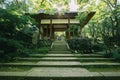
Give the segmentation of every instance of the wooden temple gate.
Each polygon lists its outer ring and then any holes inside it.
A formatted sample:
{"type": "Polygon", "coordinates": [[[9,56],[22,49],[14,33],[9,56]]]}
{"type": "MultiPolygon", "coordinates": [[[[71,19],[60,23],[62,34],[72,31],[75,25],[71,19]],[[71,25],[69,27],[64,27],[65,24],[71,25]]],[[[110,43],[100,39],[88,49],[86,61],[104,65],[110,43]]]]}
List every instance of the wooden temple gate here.
{"type": "MultiPolygon", "coordinates": [[[[39,23],[38,26],[40,34],[40,38],[42,35],[44,39],[45,36],[47,38],[54,39],[54,32],[59,31],[66,31],[70,26],[71,25],[73,24],[80,25],[80,24],[79,20],[77,20],[75,19],[77,15],[77,12],[68,12],[70,13],[61,14],[57,13],[53,15],[43,13],[39,13],[34,15],[29,15],[34,18],[35,18],[35,20],[39,23]]],[[[90,12],[86,18],[84,22],[84,25],[83,26],[88,23],[91,18],[92,18],[95,13],[96,12],[90,12]]],[[[66,33],[66,38],[69,39],[71,35],[67,32],[66,33]]]]}

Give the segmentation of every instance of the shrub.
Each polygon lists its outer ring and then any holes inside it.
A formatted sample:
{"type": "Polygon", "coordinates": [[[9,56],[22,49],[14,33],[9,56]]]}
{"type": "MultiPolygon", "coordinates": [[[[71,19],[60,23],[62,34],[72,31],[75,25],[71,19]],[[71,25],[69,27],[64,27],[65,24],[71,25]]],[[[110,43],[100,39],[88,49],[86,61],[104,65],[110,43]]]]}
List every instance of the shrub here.
{"type": "Polygon", "coordinates": [[[105,49],[105,45],[101,43],[97,43],[93,45],[92,44],[92,48],[95,52],[99,51],[103,51],[105,49]]]}
{"type": "Polygon", "coordinates": [[[14,14],[14,11],[9,11],[6,9],[0,9],[0,13],[1,11],[0,16],[0,61],[7,61],[12,60],[16,57],[21,56],[25,56],[27,55],[27,51],[24,49],[29,48],[29,45],[31,48],[32,44],[31,46],[32,43],[29,43],[32,41],[31,36],[32,36],[31,33],[35,32],[37,28],[35,27],[37,26],[33,26],[32,28],[32,25],[34,25],[36,24],[35,20],[34,20],[28,16],[21,14],[20,14],[16,12],[14,14]],[[30,25],[31,25],[30,27],[29,25],[28,27],[28,23],[30,25]],[[23,34],[21,33],[22,31],[23,33],[23,34]],[[27,27],[27,30],[26,28],[27,27]],[[30,40],[31,38],[31,41],[30,40]]]}
{"type": "Polygon", "coordinates": [[[40,40],[39,39],[38,44],[37,46],[40,48],[41,47],[50,47],[52,45],[52,41],[49,39],[46,40],[42,39],[44,40],[40,40]]]}
{"type": "Polygon", "coordinates": [[[68,44],[70,48],[71,49],[75,51],[77,50],[78,51],[85,53],[91,52],[92,50],[92,46],[91,48],[92,44],[91,46],[91,40],[89,39],[69,39],[71,40],[67,40],[68,44]]]}
{"type": "Polygon", "coordinates": [[[112,53],[104,52],[104,57],[110,58],[114,55],[112,53]]]}
{"type": "Polygon", "coordinates": [[[18,52],[19,49],[22,49],[23,46],[17,41],[16,41],[12,39],[8,39],[0,37],[0,43],[1,47],[0,45],[0,50],[4,52],[0,53],[0,61],[8,61],[13,59],[20,54],[18,52]]]}
{"type": "Polygon", "coordinates": [[[83,50],[91,50],[91,45],[92,47],[91,43],[91,40],[89,39],[81,39],[80,42],[80,49],[83,50]]]}
{"type": "Polygon", "coordinates": [[[35,52],[40,54],[41,53],[48,53],[49,49],[48,47],[44,47],[36,49],[35,48],[35,52]]]}
{"type": "Polygon", "coordinates": [[[120,47],[119,47],[114,50],[113,51],[113,58],[114,58],[118,61],[120,61],[120,47]]]}

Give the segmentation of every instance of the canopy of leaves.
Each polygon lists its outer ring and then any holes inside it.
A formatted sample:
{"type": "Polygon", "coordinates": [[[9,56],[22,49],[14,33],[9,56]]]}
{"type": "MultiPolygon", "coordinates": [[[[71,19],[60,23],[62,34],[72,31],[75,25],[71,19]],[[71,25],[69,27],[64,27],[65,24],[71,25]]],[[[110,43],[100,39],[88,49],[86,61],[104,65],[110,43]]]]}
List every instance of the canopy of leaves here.
{"type": "Polygon", "coordinates": [[[78,13],[78,16],[76,16],[76,19],[79,20],[80,24],[81,28],[83,24],[87,17],[88,13],[86,12],[84,12],[80,13],[82,12],[78,13]]]}
{"type": "Polygon", "coordinates": [[[53,14],[59,10],[61,10],[61,12],[65,12],[68,11],[68,4],[69,0],[10,0],[12,1],[7,0],[4,0],[0,1],[0,7],[2,8],[6,8],[7,9],[16,11],[20,13],[37,13],[42,11],[43,12],[53,14]]]}
{"type": "Polygon", "coordinates": [[[9,36],[13,35],[19,30],[24,27],[25,24],[28,24],[28,22],[32,22],[32,24],[35,24],[35,22],[32,18],[28,17],[30,16],[22,15],[16,12],[3,9],[0,9],[0,12],[3,12],[1,13],[0,14],[0,32],[5,35],[9,35],[9,36]]]}

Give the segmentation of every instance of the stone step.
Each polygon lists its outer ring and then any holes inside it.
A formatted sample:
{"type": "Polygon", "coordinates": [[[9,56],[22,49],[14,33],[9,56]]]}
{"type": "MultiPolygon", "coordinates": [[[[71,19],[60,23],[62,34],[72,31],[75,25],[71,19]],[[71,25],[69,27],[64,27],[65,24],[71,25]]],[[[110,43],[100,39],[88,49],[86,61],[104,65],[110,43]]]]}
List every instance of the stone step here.
{"type": "Polygon", "coordinates": [[[65,54],[63,54],[57,53],[59,54],[54,54],[50,53],[52,54],[31,54],[28,56],[33,57],[91,57],[100,58],[104,56],[100,55],[87,55],[75,54],[67,54],[69,53],[65,54]]]}
{"type": "Polygon", "coordinates": [[[57,44],[65,45],[66,43],[66,41],[54,41],[54,45],[59,45],[57,44]]]}
{"type": "Polygon", "coordinates": [[[94,55],[90,54],[86,55],[88,54],[84,55],[78,54],[74,54],[74,56],[79,57],[83,57],[87,58],[91,57],[98,58],[103,58],[105,56],[101,55],[94,55]]]}
{"type": "Polygon", "coordinates": [[[64,61],[40,61],[36,64],[41,65],[67,65],[71,66],[71,65],[73,66],[76,65],[74,66],[79,65],[82,63],[75,61],[70,61],[72,62],[64,61]]]}
{"type": "Polygon", "coordinates": [[[47,55],[41,54],[31,54],[28,56],[33,57],[76,57],[72,54],[45,54],[47,55]]]}
{"type": "Polygon", "coordinates": [[[54,44],[53,47],[61,47],[59,48],[63,47],[66,47],[66,44],[54,44]]]}
{"type": "Polygon", "coordinates": [[[94,60],[99,61],[114,61],[114,59],[112,58],[83,58],[69,57],[43,57],[41,58],[18,58],[18,60],[22,60],[33,61],[96,61],[94,60]]]}
{"type": "Polygon", "coordinates": [[[49,51],[48,55],[49,54],[52,54],[50,53],[55,54],[67,54],[72,52],[69,51],[65,51],[67,50],[63,51],[57,50],[59,51],[55,50],[57,51],[49,51]]]}
{"type": "Polygon", "coordinates": [[[55,55],[29,55],[29,57],[36,58],[51,57],[72,57],[85,58],[104,58],[101,56],[80,56],[74,55],[76,56],[72,55],[59,55],[61,56],[55,55]]]}
{"type": "Polygon", "coordinates": [[[103,55],[93,53],[87,54],[83,54],[75,53],[74,55],[86,56],[101,56],[103,55]]]}
{"type": "Polygon", "coordinates": [[[66,44],[62,45],[64,44],[55,44],[54,43],[53,48],[59,47],[60,48],[66,48],[66,44]]]}
{"type": "Polygon", "coordinates": [[[66,44],[65,46],[61,45],[55,45],[54,44],[53,49],[61,48],[59,49],[66,49],[67,48],[66,44]]]}
{"type": "MultiPolygon", "coordinates": [[[[100,73],[96,72],[78,72],[80,73],[75,72],[69,73],[69,74],[63,71],[63,73],[59,73],[57,72],[56,74],[56,71],[49,71],[52,73],[47,73],[47,74],[45,73],[46,71],[41,72],[40,70],[38,71],[35,70],[33,71],[32,72],[28,74],[29,73],[23,74],[23,72],[0,72],[0,79],[3,80],[119,80],[120,78],[120,72],[98,72],[100,73]]],[[[58,71],[60,70],[55,69],[58,71]]]]}
{"type": "Polygon", "coordinates": [[[78,68],[70,67],[72,68],[60,67],[36,67],[32,68],[30,71],[24,72],[0,72],[0,79],[3,80],[119,80],[120,78],[120,72],[90,72],[84,68],[78,68]]]}
{"type": "Polygon", "coordinates": [[[68,49],[51,49],[54,51],[66,51],[68,49]]]}
{"type": "Polygon", "coordinates": [[[115,59],[111,58],[103,58],[103,56],[102,55],[94,54],[71,54],[71,53],[69,50],[68,52],[65,44],[67,44],[64,42],[59,41],[55,42],[53,47],[51,51],[47,54],[31,54],[29,58],[20,58],[17,60],[22,61],[39,61],[36,63],[25,63],[27,62],[19,63],[20,62],[12,63],[0,63],[0,66],[18,66],[16,67],[26,66],[33,67],[32,69],[26,72],[0,72],[0,80],[119,80],[120,78],[120,72],[90,72],[86,69],[84,68],[93,67],[101,67],[99,68],[106,67],[120,67],[120,63],[103,63],[105,62],[99,63],[94,63],[94,61],[112,61],[115,59]],[[92,61],[89,63],[82,63],[79,61],[92,61]],[[93,60],[93,64],[92,62],[93,60]]]}
{"type": "Polygon", "coordinates": [[[39,62],[35,64],[33,63],[4,63],[0,64],[0,66],[17,66],[18,67],[23,66],[36,67],[81,67],[80,62],[69,62],[65,61],[67,62],[61,61],[54,61],[56,62],[50,61],[39,61],[39,62]]]}
{"type": "Polygon", "coordinates": [[[101,63],[94,63],[90,62],[92,63],[81,63],[82,66],[87,67],[100,67],[98,68],[103,67],[107,67],[105,66],[114,67],[112,66],[120,67],[120,63],[115,62],[117,63],[103,63],[105,62],[101,63]]]}
{"type": "Polygon", "coordinates": [[[21,67],[25,66],[28,67],[60,67],[58,68],[63,67],[70,67],[68,68],[73,67],[80,67],[78,68],[82,67],[80,68],[84,67],[88,67],[86,68],[93,67],[91,68],[95,67],[100,68],[108,67],[106,68],[113,67],[120,67],[120,64],[118,63],[86,63],[72,62],[66,62],[68,63],[64,62],[57,62],[43,61],[42,63],[42,60],[40,64],[39,61],[37,64],[31,63],[0,63],[0,66],[7,66],[11,67],[9,66],[14,67],[12,66],[21,67]],[[51,64],[48,64],[49,63],[51,64]]]}

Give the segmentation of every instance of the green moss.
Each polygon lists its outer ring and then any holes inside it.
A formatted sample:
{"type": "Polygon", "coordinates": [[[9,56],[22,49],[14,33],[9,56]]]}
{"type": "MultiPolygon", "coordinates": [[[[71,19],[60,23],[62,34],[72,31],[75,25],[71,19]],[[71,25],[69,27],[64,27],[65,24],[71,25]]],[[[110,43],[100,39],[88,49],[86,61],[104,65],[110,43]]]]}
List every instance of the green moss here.
{"type": "Polygon", "coordinates": [[[0,71],[3,72],[1,71],[6,72],[10,71],[15,72],[21,72],[30,70],[32,67],[10,67],[4,66],[0,66],[0,71]]]}

